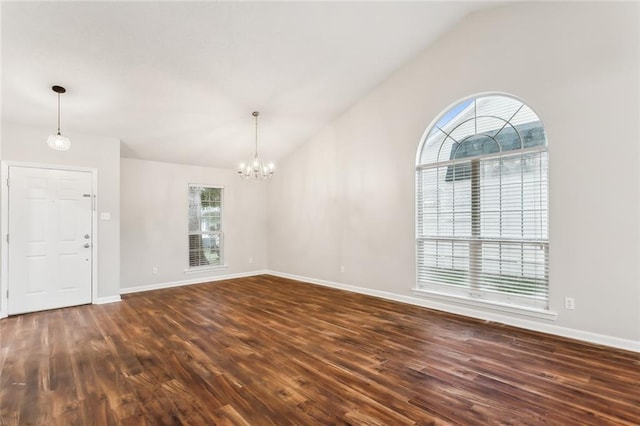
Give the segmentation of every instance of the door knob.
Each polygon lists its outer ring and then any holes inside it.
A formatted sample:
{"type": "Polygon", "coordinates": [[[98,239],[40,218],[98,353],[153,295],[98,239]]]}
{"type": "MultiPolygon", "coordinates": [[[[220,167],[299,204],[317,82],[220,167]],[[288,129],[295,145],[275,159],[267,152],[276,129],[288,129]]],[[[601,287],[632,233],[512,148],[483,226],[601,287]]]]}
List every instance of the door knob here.
{"type": "Polygon", "coordinates": [[[90,235],[89,234],[85,234],[84,237],[85,239],[89,239],[90,237],[90,235]]]}
{"type": "Polygon", "coordinates": [[[89,243],[85,243],[84,246],[84,248],[90,248],[90,244],[89,243]]]}

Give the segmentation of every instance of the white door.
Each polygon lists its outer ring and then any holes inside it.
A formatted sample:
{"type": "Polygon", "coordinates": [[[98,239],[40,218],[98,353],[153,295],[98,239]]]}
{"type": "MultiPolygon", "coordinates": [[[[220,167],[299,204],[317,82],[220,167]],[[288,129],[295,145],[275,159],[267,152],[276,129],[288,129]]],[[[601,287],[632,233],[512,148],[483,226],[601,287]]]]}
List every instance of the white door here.
{"type": "Polygon", "coordinates": [[[92,294],[92,176],[89,172],[9,166],[9,189],[8,206],[9,210],[8,261],[8,314],[16,314],[90,303],[92,294]]]}

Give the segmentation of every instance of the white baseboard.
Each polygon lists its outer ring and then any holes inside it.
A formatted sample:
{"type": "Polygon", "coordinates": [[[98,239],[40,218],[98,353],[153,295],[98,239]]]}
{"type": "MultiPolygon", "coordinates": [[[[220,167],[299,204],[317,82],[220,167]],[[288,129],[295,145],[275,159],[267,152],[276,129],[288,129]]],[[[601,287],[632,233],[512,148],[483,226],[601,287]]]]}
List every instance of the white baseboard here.
{"type": "Polygon", "coordinates": [[[636,341],[558,326],[553,324],[534,321],[527,319],[500,314],[429,299],[401,295],[389,292],[377,290],[302,276],[275,271],[266,271],[267,274],[353,292],[442,311],[483,320],[495,322],[525,329],[559,336],[636,352],[640,352],[640,342],[636,341]]]}
{"type": "Polygon", "coordinates": [[[152,284],[132,287],[120,288],[120,294],[126,294],[176,287],[188,285],[199,284],[216,281],[254,276],[269,273],[265,270],[259,270],[257,271],[253,271],[242,273],[222,275],[218,275],[209,277],[202,277],[189,280],[185,280],[152,284]]]}
{"type": "Polygon", "coordinates": [[[121,297],[118,295],[115,296],[101,297],[96,298],[93,302],[93,304],[106,304],[110,303],[119,302],[121,301],[121,297]]]}

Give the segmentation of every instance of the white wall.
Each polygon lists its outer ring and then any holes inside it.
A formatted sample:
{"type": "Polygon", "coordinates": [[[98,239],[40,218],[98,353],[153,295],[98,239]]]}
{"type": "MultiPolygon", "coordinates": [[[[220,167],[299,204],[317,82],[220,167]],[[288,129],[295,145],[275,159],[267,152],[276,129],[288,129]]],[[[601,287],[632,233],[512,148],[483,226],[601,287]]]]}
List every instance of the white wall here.
{"type": "Polygon", "coordinates": [[[98,180],[97,199],[97,212],[109,212],[112,218],[107,221],[98,220],[98,298],[103,299],[115,298],[119,297],[120,277],[120,216],[120,140],[116,138],[70,133],[65,135],[70,137],[72,144],[71,150],[64,152],[51,150],[45,142],[51,132],[51,128],[39,128],[3,122],[1,131],[2,151],[2,161],[12,161],[93,168],[97,169],[98,180]]]}
{"type": "Polygon", "coordinates": [[[247,182],[239,178],[234,170],[217,169],[123,158],[121,162],[121,284],[122,292],[162,287],[190,282],[204,282],[225,276],[249,273],[266,269],[267,264],[266,243],[266,220],[267,194],[263,183],[247,182]],[[224,186],[223,202],[224,260],[227,268],[197,273],[184,273],[188,266],[188,187],[189,183],[224,186]],[[157,267],[157,274],[153,274],[152,267],[157,267]]]}
{"type": "MultiPolygon", "coordinates": [[[[414,217],[414,169],[416,150],[425,127],[443,110],[462,97],[494,90],[522,97],[541,117],[547,132],[550,149],[550,309],[558,313],[557,320],[527,319],[516,314],[503,314],[504,322],[600,341],[610,340],[625,347],[640,348],[639,205],[639,37],[637,3],[571,3],[514,4],[468,16],[463,22],[352,107],[328,127],[282,162],[269,188],[269,270],[358,287],[364,291],[410,300],[415,282],[414,217]],[[575,311],[563,309],[564,296],[575,297],[575,311]]],[[[431,305],[461,313],[460,306],[450,303],[431,305]]],[[[472,314],[489,318],[488,311],[476,309],[472,314]]]]}

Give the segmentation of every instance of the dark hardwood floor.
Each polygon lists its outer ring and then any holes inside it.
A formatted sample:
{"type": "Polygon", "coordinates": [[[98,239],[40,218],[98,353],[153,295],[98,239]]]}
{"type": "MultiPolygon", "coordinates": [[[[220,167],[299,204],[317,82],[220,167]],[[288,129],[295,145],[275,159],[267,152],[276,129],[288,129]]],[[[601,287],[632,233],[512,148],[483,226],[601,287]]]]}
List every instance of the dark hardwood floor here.
{"type": "Polygon", "coordinates": [[[640,425],[640,354],[595,346],[415,307],[270,276],[261,276],[127,295],[121,303],[77,307],[11,317],[0,321],[0,412],[2,425],[130,425],[296,424],[362,424],[371,425],[436,424],[493,425],[501,424],[600,425],[640,425]]]}

